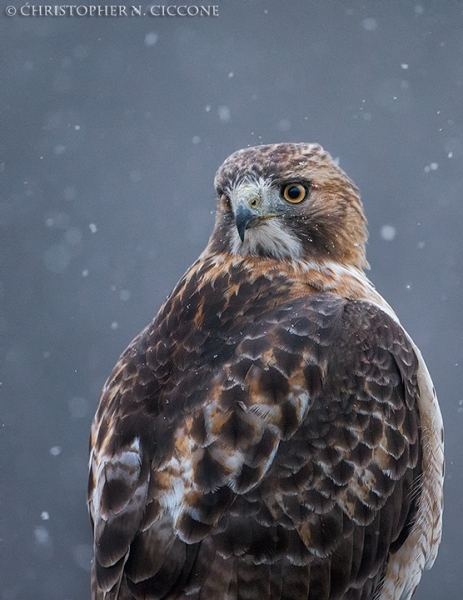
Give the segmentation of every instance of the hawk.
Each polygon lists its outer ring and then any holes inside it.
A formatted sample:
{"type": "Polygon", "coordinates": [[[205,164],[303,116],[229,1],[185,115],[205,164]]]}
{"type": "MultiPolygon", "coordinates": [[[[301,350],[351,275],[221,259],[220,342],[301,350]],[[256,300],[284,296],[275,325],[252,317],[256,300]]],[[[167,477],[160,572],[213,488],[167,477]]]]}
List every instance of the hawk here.
{"type": "Polygon", "coordinates": [[[358,189],[318,144],[288,143],[237,150],[222,164],[215,178],[218,200],[215,228],[205,250],[176,286],[150,325],[125,350],[105,384],[92,428],[88,501],[94,535],[91,597],[95,600],[409,600],[418,585],[422,570],[433,565],[441,537],[443,467],[443,427],[435,390],[420,352],[396,316],[365,275],[366,222],[358,189]]]}

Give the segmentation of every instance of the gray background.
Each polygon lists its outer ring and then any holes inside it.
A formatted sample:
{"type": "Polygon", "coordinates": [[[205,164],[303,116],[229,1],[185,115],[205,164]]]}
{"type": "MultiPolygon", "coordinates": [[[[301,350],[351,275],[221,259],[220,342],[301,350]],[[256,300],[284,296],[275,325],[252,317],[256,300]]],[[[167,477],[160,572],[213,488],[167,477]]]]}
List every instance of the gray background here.
{"type": "Polygon", "coordinates": [[[162,18],[10,17],[0,11],[1,77],[0,319],[2,472],[0,600],[83,600],[87,598],[91,539],[86,507],[87,438],[99,392],[117,357],[136,333],[152,318],[173,285],[204,247],[213,224],[215,170],[228,154],[243,146],[280,141],[318,141],[325,146],[360,187],[370,225],[369,257],[372,279],[391,304],[424,353],[438,391],[446,425],[447,457],[445,532],[437,564],[424,578],[415,600],[458,600],[463,597],[462,452],[462,334],[463,2],[453,1],[219,0],[219,18],[162,18]]]}

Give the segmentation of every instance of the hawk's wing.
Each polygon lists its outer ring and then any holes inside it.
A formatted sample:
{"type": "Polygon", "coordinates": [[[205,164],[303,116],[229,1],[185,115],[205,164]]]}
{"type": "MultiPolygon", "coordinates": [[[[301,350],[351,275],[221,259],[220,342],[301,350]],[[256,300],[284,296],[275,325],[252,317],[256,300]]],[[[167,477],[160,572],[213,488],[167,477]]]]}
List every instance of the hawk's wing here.
{"type": "Polygon", "coordinates": [[[154,322],[124,353],[107,383],[93,427],[89,498],[95,537],[93,599],[106,597],[97,588],[114,592],[108,598],[268,599],[364,600],[373,598],[381,585],[389,555],[402,545],[412,524],[420,491],[421,462],[416,355],[401,327],[377,307],[364,302],[349,301],[330,294],[316,294],[280,304],[275,293],[272,298],[258,293],[258,280],[253,283],[253,295],[224,295],[221,290],[172,296],[154,322]]]}

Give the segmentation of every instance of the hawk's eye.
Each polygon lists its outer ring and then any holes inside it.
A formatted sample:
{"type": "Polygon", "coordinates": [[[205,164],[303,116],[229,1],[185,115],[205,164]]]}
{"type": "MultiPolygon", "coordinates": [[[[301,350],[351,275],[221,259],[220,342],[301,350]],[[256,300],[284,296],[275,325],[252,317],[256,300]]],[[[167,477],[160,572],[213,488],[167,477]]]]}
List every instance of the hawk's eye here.
{"type": "Polygon", "coordinates": [[[306,187],[299,183],[291,183],[284,186],[283,191],[283,196],[286,201],[296,204],[302,202],[307,196],[308,191],[306,187]]]}

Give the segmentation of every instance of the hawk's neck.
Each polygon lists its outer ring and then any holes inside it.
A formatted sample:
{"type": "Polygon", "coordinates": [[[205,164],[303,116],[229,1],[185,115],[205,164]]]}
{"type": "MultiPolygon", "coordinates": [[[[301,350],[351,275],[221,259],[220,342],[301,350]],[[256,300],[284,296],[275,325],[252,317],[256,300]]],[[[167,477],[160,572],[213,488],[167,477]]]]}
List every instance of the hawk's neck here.
{"type": "Polygon", "coordinates": [[[179,283],[180,288],[194,281],[197,288],[212,284],[216,289],[223,286],[227,293],[239,293],[240,286],[251,284],[259,278],[265,277],[269,282],[280,281],[286,281],[291,285],[293,298],[318,293],[332,293],[351,300],[364,300],[376,305],[397,321],[397,317],[392,309],[376,290],[364,271],[356,267],[332,261],[313,262],[281,260],[267,257],[241,256],[226,254],[211,254],[206,250],[187,272],[179,283]]]}

